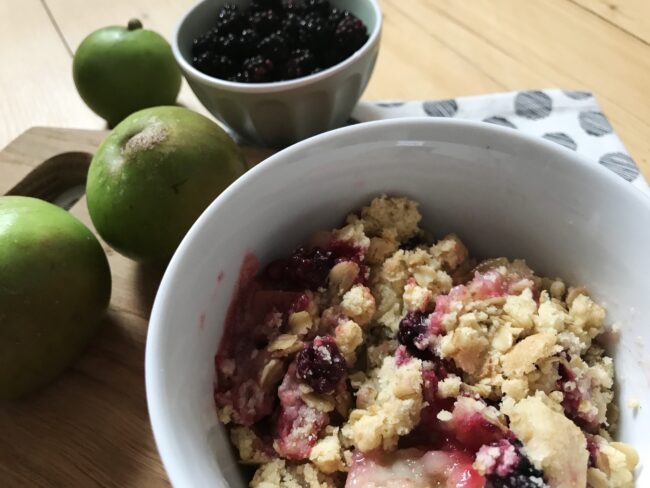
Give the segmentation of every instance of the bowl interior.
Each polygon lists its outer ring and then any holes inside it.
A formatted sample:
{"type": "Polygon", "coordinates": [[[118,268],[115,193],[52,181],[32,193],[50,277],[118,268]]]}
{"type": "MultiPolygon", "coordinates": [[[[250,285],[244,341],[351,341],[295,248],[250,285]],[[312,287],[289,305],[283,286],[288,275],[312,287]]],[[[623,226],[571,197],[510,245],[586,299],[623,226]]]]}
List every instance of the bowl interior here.
{"type": "MultiPolygon", "coordinates": [[[[571,284],[585,284],[608,309],[608,322],[621,324],[621,339],[613,345],[621,415],[619,438],[635,445],[643,459],[650,450],[650,438],[644,433],[650,426],[650,362],[648,358],[650,303],[646,296],[650,283],[650,200],[622,179],[562,148],[530,138],[509,129],[457,121],[419,119],[363,124],[334,131],[300,143],[271,158],[238,180],[213,203],[187,235],[170,264],[158,292],[150,324],[146,358],[147,394],[155,438],[172,482],[177,487],[212,486],[245,487],[224,431],[217,421],[212,393],[214,377],[213,361],[242,260],[251,251],[263,263],[288,252],[314,231],[339,225],[346,214],[381,193],[407,195],[419,201],[425,226],[439,236],[451,231],[458,233],[474,255],[524,257],[538,273],[563,277],[571,284]],[[643,407],[635,414],[625,405],[630,398],[637,398],[643,407]]],[[[650,476],[641,469],[639,486],[650,486],[650,476]]]]}
{"type": "MultiPolygon", "coordinates": [[[[204,0],[193,7],[181,21],[178,27],[175,40],[182,58],[190,68],[192,64],[192,49],[193,39],[211,29],[214,25],[218,8],[226,3],[233,3],[245,9],[252,0],[204,0]]],[[[378,28],[378,20],[377,11],[370,0],[356,0],[352,2],[348,0],[330,0],[330,4],[334,7],[349,10],[364,22],[370,35],[378,28]]],[[[274,84],[284,84],[288,82],[279,82],[274,84]]],[[[242,84],[247,87],[251,84],[242,84]]]]}

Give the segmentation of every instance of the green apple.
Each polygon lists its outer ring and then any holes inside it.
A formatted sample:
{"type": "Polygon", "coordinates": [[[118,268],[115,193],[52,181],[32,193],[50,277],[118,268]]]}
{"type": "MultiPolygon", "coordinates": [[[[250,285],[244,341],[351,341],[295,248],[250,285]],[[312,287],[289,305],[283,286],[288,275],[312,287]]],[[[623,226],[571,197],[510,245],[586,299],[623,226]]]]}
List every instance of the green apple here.
{"type": "Polygon", "coordinates": [[[87,227],[63,209],[44,201],[28,197],[0,196],[0,399],[10,399],[20,397],[48,383],[63,371],[81,352],[95,332],[110,299],[111,281],[109,266],[101,245],[87,227]]]}
{"type": "Polygon", "coordinates": [[[92,110],[107,121],[111,127],[133,112],[148,107],[174,104],[179,92],[181,83],[181,74],[173,56],[170,46],[164,38],[155,32],[144,29],[138,20],[131,20],[127,27],[113,26],[102,28],[92,33],[82,41],[75,54],[73,62],[73,78],[80,96],[92,110]]]}
{"type": "Polygon", "coordinates": [[[134,113],[116,126],[99,147],[90,165],[86,189],[88,209],[94,225],[101,237],[117,251],[133,259],[144,261],[163,261],[170,257],[190,227],[207,206],[231,183],[245,171],[245,164],[238,146],[217,124],[199,114],[181,107],[154,107],[134,113]]]}

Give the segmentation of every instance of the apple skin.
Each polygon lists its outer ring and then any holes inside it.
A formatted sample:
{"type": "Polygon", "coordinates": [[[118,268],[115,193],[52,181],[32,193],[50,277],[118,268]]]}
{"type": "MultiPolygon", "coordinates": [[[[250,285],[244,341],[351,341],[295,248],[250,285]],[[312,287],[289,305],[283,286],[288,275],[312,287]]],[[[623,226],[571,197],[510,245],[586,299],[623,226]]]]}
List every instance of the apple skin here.
{"type": "Polygon", "coordinates": [[[50,382],[78,357],[94,334],[109,303],[111,291],[111,277],[107,258],[97,239],[87,227],[63,209],[42,200],[17,196],[2,196],[0,200],[0,399],[15,399],[36,390],[50,382]]]}
{"type": "Polygon", "coordinates": [[[100,145],[90,165],[86,187],[88,209],[96,230],[109,245],[122,254],[138,261],[163,262],[171,256],[190,227],[208,205],[246,169],[242,153],[232,139],[215,123],[201,115],[181,107],[154,107],[134,113],[119,124],[100,145]]]}
{"type": "Polygon", "coordinates": [[[170,47],[166,40],[156,32],[144,29],[140,23],[134,18],[127,27],[111,26],[100,29],[92,33],[84,39],[76,51],[73,62],[73,78],[78,92],[88,107],[106,120],[111,128],[133,112],[148,107],[174,104],[180,89],[182,76],[174,58],[170,47]]]}

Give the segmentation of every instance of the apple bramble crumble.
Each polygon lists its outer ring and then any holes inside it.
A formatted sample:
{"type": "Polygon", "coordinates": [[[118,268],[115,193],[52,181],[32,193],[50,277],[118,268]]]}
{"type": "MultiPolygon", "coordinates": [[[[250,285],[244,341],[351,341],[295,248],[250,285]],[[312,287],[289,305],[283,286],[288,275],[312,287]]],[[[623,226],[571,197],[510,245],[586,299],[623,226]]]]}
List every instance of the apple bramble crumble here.
{"type": "Polygon", "coordinates": [[[476,263],[458,237],[450,234],[435,242],[419,225],[421,218],[416,201],[382,196],[347,218],[344,227],[318,234],[287,258],[274,261],[258,274],[254,257],[245,259],[236,295],[228,313],[224,336],[215,360],[217,372],[215,395],[219,418],[226,425],[241,462],[255,467],[251,488],[357,488],[604,487],[631,487],[638,458],[634,449],[611,438],[617,415],[613,400],[613,363],[598,342],[604,328],[605,312],[582,287],[568,287],[562,280],[537,277],[524,261],[499,258],[476,263]]]}

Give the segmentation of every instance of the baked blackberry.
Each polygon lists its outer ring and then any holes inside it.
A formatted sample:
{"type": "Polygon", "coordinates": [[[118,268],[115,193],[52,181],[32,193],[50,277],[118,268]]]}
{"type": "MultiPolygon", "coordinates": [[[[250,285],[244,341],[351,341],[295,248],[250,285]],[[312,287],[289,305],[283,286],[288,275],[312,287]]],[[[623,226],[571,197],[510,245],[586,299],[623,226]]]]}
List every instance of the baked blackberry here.
{"type": "Polygon", "coordinates": [[[306,289],[316,290],[326,284],[328,275],[330,270],[334,264],[334,259],[331,251],[325,250],[317,247],[313,248],[299,247],[289,258],[274,261],[267,266],[264,275],[265,280],[277,287],[284,290],[295,289],[301,290],[306,289]]]}
{"type": "Polygon", "coordinates": [[[517,439],[502,439],[490,445],[497,447],[501,450],[500,456],[491,472],[486,474],[487,483],[485,488],[546,488],[549,486],[545,482],[543,476],[543,472],[535,467],[523,452],[522,448],[523,444],[517,439]]]}
{"type": "Polygon", "coordinates": [[[399,343],[405,346],[410,353],[416,356],[420,356],[425,348],[423,346],[428,331],[427,314],[416,311],[408,312],[400,322],[397,337],[399,343]]]}
{"type": "Polygon", "coordinates": [[[297,373],[298,378],[305,382],[317,393],[329,393],[333,392],[337,385],[344,376],[346,369],[346,362],[334,340],[330,335],[323,337],[316,337],[311,344],[308,345],[298,353],[296,357],[297,373]]]}

